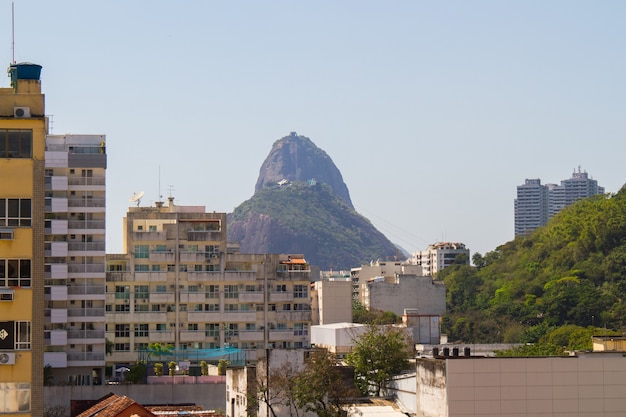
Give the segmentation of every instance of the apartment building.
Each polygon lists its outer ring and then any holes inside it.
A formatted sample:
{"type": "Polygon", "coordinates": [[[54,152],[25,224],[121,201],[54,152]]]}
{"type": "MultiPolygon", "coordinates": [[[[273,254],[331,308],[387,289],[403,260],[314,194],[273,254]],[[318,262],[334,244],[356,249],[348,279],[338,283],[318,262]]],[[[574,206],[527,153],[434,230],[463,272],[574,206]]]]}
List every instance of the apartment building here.
{"type": "Polygon", "coordinates": [[[43,327],[44,235],[44,153],[47,125],[44,110],[45,104],[40,81],[41,66],[28,63],[13,64],[8,68],[12,87],[0,89],[0,412],[25,416],[43,416],[43,327]]]}
{"type": "Polygon", "coordinates": [[[579,167],[578,171],[574,171],[571,178],[562,180],[560,184],[548,184],[542,185],[540,179],[526,179],[525,184],[517,186],[517,197],[514,201],[515,235],[522,235],[530,233],[537,228],[546,224],[549,219],[564,208],[579,200],[601,194],[605,192],[604,188],[598,185],[597,181],[589,177],[588,173],[583,171],[579,167]]]}
{"type": "Polygon", "coordinates": [[[105,334],[105,174],[107,161],[104,135],[51,135],[46,138],[45,165],[45,283],[44,338],[45,343],[44,364],[52,366],[53,382],[75,385],[100,384],[104,377],[105,334]]]}
{"type": "Polygon", "coordinates": [[[211,349],[228,346],[246,351],[248,361],[263,356],[266,348],[295,348],[308,346],[311,320],[310,283],[310,267],[302,255],[254,254],[240,254],[237,245],[227,244],[226,213],[207,213],[204,206],[177,206],[170,197],[168,203],[158,202],[152,207],[130,207],[124,220],[124,237],[123,254],[107,254],[106,293],[106,338],[111,348],[111,355],[106,357],[109,364],[134,363],[152,342],[170,345],[177,351],[211,349]]]}
{"type": "Polygon", "coordinates": [[[350,276],[352,283],[352,300],[364,303],[365,289],[365,285],[371,280],[375,278],[393,280],[395,279],[396,274],[408,274],[421,275],[421,269],[418,265],[397,261],[376,261],[369,264],[365,264],[359,267],[351,268],[350,272],[350,276]]]}
{"type": "Polygon", "coordinates": [[[409,262],[421,266],[421,275],[426,276],[433,276],[441,270],[453,264],[458,259],[457,255],[465,255],[465,263],[469,264],[470,260],[470,251],[463,243],[457,242],[439,242],[429,246],[425,251],[415,252],[409,262]]]}

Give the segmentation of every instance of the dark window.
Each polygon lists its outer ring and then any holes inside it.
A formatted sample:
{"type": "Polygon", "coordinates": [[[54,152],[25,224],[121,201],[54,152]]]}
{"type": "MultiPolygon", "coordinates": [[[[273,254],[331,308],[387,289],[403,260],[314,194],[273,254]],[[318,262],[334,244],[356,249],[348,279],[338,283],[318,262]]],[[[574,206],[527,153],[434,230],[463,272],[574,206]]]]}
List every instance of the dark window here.
{"type": "Polygon", "coordinates": [[[0,158],[32,158],[32,130],[14,130],[0,129],[0,158]]]}

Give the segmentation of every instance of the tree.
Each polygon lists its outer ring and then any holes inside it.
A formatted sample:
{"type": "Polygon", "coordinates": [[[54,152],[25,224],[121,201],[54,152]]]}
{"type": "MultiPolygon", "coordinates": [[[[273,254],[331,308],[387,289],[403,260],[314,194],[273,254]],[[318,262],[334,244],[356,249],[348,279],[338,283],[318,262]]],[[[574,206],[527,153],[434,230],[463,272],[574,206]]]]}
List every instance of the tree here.
{"type": "Polygon", "coordinates": [[[298,374],[294,380],[294,387],[296,403],[299,408],[307,412],[312,412],[321,417],[339,417],[346,414],[342,406],[347,398],[355,397],[356,391],[346,384],[344,377],[337,364],[335,356],[326,349],[316,348],[305,364],[304,370],[298,374]]]}
{"type": "Polygon", "coordinates": [[[125,382],[133,384],[144,383],[147,375],[147,368],[145,362],[138,361],[132,366],[125,378],[125,382]]]}
{"type": "Polygon", "coordinates": [[[296,404],[293,380],[298,373],[291,363],[286,363],[279,368],[267,372],[266,363],[256,369],[260,372],[257,374],[255,395],[248,398],[248,415],[256,415],[256,411],[260,403],[266,404],[270,414],[275,417],[284,410],[288,410],[290,416],[299,416],[299,411],[296,404]]]}
{"type": "Polygon", "coordinates": [[[149,363],[151,355],[153,355],[158,358],[160,358],[163,356],[171,355],[173,350],[174,346],[170,344],[165,345],[157,342],[149,344],[147,348],[148,353],[147,360],[149,363]]]}
{"type": "Polygon", "coordinates": [[[383,389],[387,387],[392,377],[409,367],[408,359],[413,356],[411,346],[402,329],[386,326],[371,326],[364,334],[354,341],[355,346],[352,352],[348,354],[346,360],[347,364],[354,367],[356,384],[363,395],[372,394],[379,397],[383,389]]]}

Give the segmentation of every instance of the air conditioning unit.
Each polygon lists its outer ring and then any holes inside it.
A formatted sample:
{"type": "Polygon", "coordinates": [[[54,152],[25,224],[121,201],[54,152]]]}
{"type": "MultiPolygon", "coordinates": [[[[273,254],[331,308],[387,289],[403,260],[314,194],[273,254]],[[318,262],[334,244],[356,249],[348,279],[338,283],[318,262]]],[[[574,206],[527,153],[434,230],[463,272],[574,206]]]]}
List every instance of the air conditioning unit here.
{"type": "Polygon", "coordinates": [[[0,301],[14,301],[14,291],[9,289],[4,289],[0,290],[0,301]]]}
{"type": "Polygon", "coordinates": [[[17,118],[29,118],[31,117],[30,108],[31,107],[14,107],[14,117],[17,118]]]}
{"type": "Polygon", "coordinates": [[[15,353],[13,352],[8,352],[6,353],[0,353],[0,365],[14,365],[15,363],[15,353]]]}

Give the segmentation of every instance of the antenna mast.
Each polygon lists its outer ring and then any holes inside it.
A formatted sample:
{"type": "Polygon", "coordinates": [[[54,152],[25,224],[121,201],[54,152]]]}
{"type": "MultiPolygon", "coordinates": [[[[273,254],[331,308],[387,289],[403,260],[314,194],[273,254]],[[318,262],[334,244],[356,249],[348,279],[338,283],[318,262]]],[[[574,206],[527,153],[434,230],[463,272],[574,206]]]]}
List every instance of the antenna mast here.
{"type": "Polygon", "coordinates": [[[15,64],[15,36],[14,31],[15,33],[14,13],[14,0],[12,3],[12,64],[15,64]]]}

